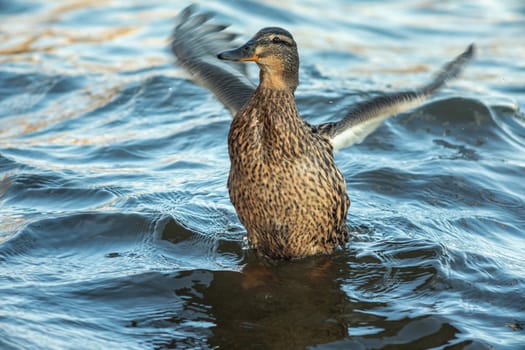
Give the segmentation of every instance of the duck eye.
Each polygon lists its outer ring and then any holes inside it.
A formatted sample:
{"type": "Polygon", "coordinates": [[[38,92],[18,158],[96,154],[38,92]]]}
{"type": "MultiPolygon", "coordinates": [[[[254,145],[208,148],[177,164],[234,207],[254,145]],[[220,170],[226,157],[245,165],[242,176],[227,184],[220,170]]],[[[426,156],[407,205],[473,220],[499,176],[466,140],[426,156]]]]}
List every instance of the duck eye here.
{"type": "Polygon", "coordinates": [[[277,36],[272,38],[272,42],[276,44],[282,43],[282,40],[278,37],[277,36]]]}

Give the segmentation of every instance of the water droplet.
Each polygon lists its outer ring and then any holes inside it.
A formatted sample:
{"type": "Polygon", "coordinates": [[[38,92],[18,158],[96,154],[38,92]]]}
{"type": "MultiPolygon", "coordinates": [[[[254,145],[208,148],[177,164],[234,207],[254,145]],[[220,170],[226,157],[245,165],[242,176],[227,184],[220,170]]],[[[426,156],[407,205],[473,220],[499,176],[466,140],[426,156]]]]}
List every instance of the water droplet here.
{"type": "Polygon", "coordinates": [[[249,245],[249,241],[247,236],[244,236],[242,242],[242,249],[244,250],[248,250],[250,248],[249,245]]]}

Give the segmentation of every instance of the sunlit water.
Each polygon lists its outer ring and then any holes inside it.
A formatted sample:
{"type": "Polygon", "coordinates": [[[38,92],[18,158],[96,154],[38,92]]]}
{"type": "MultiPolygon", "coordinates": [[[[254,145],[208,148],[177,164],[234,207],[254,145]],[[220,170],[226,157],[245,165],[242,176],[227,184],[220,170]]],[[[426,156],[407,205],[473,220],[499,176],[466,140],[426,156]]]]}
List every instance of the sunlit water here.
{"type": "Polygon", "coordinates": [[[331,257],[315,257],[299,261],[263,264],[242,247],[245,234],[229,201],[225,185],[229,166],[226,143],[230,115],[207,91],[194,85],[174,62],[166,46],[177,12],[188,4],[180,1],[81,1],[34,1],[0,1],[0,349],[220,348],[291,349],[310,347],[322,349],[430,349],[522,349],[525,345],[525,117],[519,106],[525,106],[525,4],[521,1],[332,1],[322,6],[319,1],[207,1],[201,7],[217,12],[217,20],[231,23],[245,40],[262,26],[277,25],[290,29],[298,41],[302,60],[297,104],[307,120],[317,123],[343,116],[346,105],[382,92],[414,87],[427,81],[434,70],[474,42],[480,47],[477,58],[464,74],[423,107],[390,120],[361,144],[338,153],[336,160],[345,175],[352,204],[347,221],[353,236],[347,247],[331,257]]]}

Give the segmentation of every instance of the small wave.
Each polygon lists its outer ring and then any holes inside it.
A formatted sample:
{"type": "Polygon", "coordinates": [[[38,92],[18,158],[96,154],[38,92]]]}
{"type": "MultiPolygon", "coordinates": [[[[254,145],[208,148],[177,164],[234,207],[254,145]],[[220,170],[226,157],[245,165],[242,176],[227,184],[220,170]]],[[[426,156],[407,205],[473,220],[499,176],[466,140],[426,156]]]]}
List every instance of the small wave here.
{"type": "Polygon", "coordinates": [[[13,237],[0,245],[0,255],[5,258],[23,256],[27,259],[33,257],[47,257],[66,256],[89,257],[94,260],[109,253],[129,250],[136,243],[145,242],[146,238],[152,235],[155,219],[148,215],[113,213],[81,213],[44,219],[32,222],[22,229],[13,237]]]}

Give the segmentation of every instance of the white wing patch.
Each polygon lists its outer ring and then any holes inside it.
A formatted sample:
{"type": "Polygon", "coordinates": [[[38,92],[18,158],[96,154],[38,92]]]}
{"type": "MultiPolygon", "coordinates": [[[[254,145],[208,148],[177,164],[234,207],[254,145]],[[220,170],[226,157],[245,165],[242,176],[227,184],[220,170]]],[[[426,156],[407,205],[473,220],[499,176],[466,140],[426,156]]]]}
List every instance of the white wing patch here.
{"type": "Polygon", "coordinates": [[[353,125],[348,126],[343,132],[341,132],[331,139],[331,142],[335,152],[346,147],[361,143],[367,136],[373,132],[388,118],[402,112],[409,110],[418,106],[428,98],[422,95],[417,98],[406,101],[400,101],[376,110],[372,110],[373,114],[361,119],[353,125]]]}

